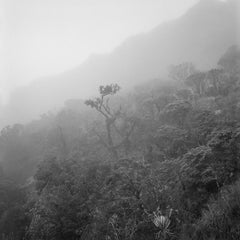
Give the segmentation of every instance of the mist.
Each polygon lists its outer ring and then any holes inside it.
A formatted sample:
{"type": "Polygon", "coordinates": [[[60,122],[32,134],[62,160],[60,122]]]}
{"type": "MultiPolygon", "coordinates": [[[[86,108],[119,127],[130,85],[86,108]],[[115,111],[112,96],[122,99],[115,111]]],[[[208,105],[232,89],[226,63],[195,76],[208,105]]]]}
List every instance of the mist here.
{"type": "Polygon", "coordinates": [[[192,61],[201,68],[207,68],[215,63],[217,58],[224,52],[227,47],[238,42],[237,24],[238,24],[236,3],[226,3],[222,1],[199,1],[190,0],[182,2],[176,1],[136,1],[130,3],[126,1],[104,1],[100,4],[95,1],[65,1],[40,1],[26,1],[21,2],[12,0],[3,2],[2,20],[3,18],[2,45],[1,97],[4,106],[2,124],[28,121],[47,111],[57,109],[68,99],[89,96],[94,93],[93,87],[104,81],[104,83],[115,81],[121,82],[127,88],[144,81],[155,78],[166,77],[168,65],[185,61],[192,61]],[[195,39],[191,39],[192,27],[189,23],[193,21],[202,30],[195,33],[195,39]],[[196,3],[208,9],[208,14],[200,7],[194,11],[200,11],[191,17],[187,12],[195,8],[196,3]],[[213,49],[211,46],[217,38],[223,38],[213,49]],[[230,10],[224,11],[222,19],[219,14],[225,6],[230,10]],[[187,47],[192,47],[198,53],[192,53],[187,47]],[[211,9],[218,5],[218,9],[211,9]],[[223,29],[218,29],[221,24],[223,29]],[[174,38],[178,35],[178,41],[174,38]],[[212,20],[213,24],[208,25],[212,20]],[[208,44],[204,45],[207,40],[208,44]]]}
{"type": "Polygon", "coordinates": [[[0,4],[0,240],[188,240],[240,240],[240,100],[240,2],[236,0],[81,0],[3,0],[0,4]]]}
{"type": "Polygon", "coordinates": [[[58,1],[54,0],[48,1],[26,0],[23,1],[11,0],[2,2],[2,31],[1,35],[3,51],[0,58],[4,59],[5,67],[2,71],[2,76],[1,85],[6,94],[17,86],[25,85],[43,76],[58,74],[79,65],[92,54],[101,53],[105,53],[111,51],[128,37],[143,32],[148,31],[161,22],[174,18],[180,15],[196,2],[196,0],[186,0],[180,4],[176,1],[135,1],[113,1],[105,0],[100,2],[92,0],[86,1],[58,1]]]}

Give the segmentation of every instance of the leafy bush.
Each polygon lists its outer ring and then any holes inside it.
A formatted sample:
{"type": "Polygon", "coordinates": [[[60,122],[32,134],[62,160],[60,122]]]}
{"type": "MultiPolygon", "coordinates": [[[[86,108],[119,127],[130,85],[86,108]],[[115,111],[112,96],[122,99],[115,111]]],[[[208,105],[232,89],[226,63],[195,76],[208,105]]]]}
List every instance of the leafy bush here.
{"type": "Polygon", "coordinates": [[[240,180],[233,185],[223,188],[217,199],[213,199],[209,202],[207,210],[204,210],[201,219],[197,223],[196,239],[209,239],[230,240],[234,240],[239,239],[240,229],[240,180]]]}

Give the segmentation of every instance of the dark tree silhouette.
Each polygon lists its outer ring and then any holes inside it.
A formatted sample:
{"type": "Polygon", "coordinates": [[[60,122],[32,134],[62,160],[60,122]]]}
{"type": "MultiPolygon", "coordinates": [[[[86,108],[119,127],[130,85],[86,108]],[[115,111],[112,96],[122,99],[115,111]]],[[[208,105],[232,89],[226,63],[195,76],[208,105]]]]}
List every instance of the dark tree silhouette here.
{"type": "Polygon", "coordinates": [[[96,129],[94,129],[95,134],[99,137],[100,142],[105,146],[115,160],[119,159],[118,153],[118,149],[122,147],[128,148],[129,140],[130,136],[134,129],[135,125],[135,121],[129,120],[130,124],[128,124],[128,131],[122,131],[118,128],[116,124],[116,120],[120,118],[123,114],[122,108],[121,106],[116,110],[109,106],[109,102],[110,98],[108,96],[116,94],[121,88],[116,84],[110,84],[112,85],[100,86],[99,89],[100,97],[93,99],[85,100],[85,104],[97,110],[105,119],[105,124],[107,136],[107,140],[105,140],[103,136],[98,133],[96,129]],[[115,132],[120,138],[120,142],[115,142],[113,135],[115,132]]]}

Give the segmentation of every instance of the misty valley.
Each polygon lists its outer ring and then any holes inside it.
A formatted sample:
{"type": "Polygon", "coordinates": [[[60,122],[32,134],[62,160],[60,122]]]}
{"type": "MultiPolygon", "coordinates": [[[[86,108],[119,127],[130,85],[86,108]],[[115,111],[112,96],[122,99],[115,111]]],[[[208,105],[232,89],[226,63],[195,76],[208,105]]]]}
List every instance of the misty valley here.
{"type": "Polygon", "coordinates": [[[182,16],[177,19],[161,25],[148,33],[128,39],[111,53],[90,58],[80,66],[65,73],[43,79],[18,88],[13,92],[6,104],[0,104],[0,240],[236,240],[240,239],[240,52],[238,24],[239,19],[236,15],[237,0],[220,1],[216,0],[201,0],[182,16]]]}

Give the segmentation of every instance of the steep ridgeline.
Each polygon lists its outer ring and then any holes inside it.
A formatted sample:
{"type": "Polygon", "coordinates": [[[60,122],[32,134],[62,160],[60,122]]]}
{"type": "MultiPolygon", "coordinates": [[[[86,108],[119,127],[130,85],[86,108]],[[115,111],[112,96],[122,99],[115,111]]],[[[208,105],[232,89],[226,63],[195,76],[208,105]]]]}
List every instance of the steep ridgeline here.
{"type": "Polygon", "coordinates": [[[164,23],[147,33],[137,35],[128,39],[117,48],[110,54],[92,56],[84,63],[78,67],[60,75],[49,77],[36,81],[30,85],[17,90],[13,93],[9,103],[5,110],[4,116],[6,118],[2,124],[11,123],[17,121],[26,121],[42,113],[53,109],[62,105],[65,100],[71,98],[83,98],[94,93],[95,86],[108,83],[113,81],[118,83],[125,89],[136,84],[150,79],[163,77],[167,77],[167,69],[170,64],[177,64],[187,61],[191,61],[201,70],[208,69],[215,66],[215,64],[219,58],[226,50],[230,46],[239,42],[239,37],[237,11],[238,0],[232,0],[225,2],[214,0],[202,0],[184,15],[176,20],[164,23]]]}

